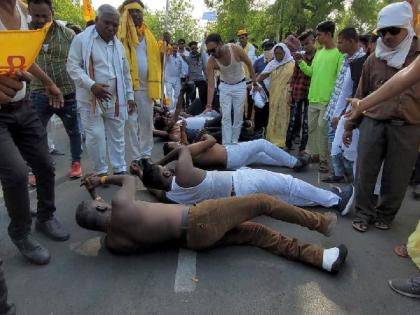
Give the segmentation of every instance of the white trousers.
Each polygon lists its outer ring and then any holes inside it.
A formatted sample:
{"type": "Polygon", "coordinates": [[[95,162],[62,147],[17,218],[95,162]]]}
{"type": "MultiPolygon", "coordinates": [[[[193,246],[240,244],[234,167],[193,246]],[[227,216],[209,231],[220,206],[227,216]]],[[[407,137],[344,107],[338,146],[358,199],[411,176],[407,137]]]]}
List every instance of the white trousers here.
{"type": "Polygon", "coordinates": [[[298,206],[315,206],[332,207],[338,205],[340,197],[334,193],[317,187],[289,175],[272,172],[265,170],[244,168],[233,172],[233,179],[236,196],[243,196],[255,193],[265,193],[276,197],[290,204],[298,206]]]}
{"type": "Polygon", "coordinates": [[[246,89],[246,85],[245,81],[235,85],[229,85],[224,83],[220,83],[219,87],[220,95],[220,105],[222,113],[222,144],[233,144],[238,143],[239,138],[243,121],[245,99],[247,90],[246,89]],[[232,121],[232,108],[233,110],[233,124],[232,121]]]}
{"type": "Polygon", "coordinates": [[[130,115],[127,121],[125,127],[126,138],[128,150],[131,156],[132,160],[136,160],[144,158],[150,158],[152,154],[153,144],[153,100],[150,99],[148,95],[148,90],[135,91],[135,101],[137,105],[137,112],[130,115]]]}
{"type": "Polygon", "coordinates": [[[117,117],[114,117],[115,113],[115,107],[111,106],[107,107],[104,113],[99,109],[100,114],[91,113],[91,104],[87,103],[80,103],[80,114],[86,138],[86,146],[89,157],[94,163],[94,170],[96,174],[108,173],[107,154],[108,150],[109,160],[112,166],[114,173],[126,171],[125,152],[124,129],[124,121],[117,117]]]}
{"type": "Polygon", "coordinates": [[[170,99],[170,104],[169,109],[170,111],[174,111],[180,94],[181,86],[181,79],[179,78],[171,78],[167,81],[165,81],[165,88],[167,97],[170,99]]]}
{"type": "Polygon", "coordinates": [[[227,168],[233,170],[246,166],[254,164],[273,166],[285,166],[291,168],[295,166],[297,159],[275,145],[268,141],[263,139],[253,140],[254,141],[243,142],[233,145],[225,145],[227,152],[227,168]]]}

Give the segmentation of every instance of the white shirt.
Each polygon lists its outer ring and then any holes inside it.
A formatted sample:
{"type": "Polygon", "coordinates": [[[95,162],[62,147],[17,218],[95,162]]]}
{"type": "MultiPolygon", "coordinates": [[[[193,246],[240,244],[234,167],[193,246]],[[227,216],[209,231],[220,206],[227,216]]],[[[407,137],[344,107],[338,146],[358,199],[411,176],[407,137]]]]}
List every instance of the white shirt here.
{"type": "MultiPolygon", "coordinates": [[[[182,71],[181,77],[185,77],[188,76],[189,68],[188,64],[185,62],[181,56],[181,53],[178,52],[177,54],[178,56],[181,60],[182,68],[181,73],[182,71]]],[[[182,54],[186,57],[190,56],[190,54],[185,48],[184,51],[182,54]]]]}
{"type": "Polygon", "coordinates": [[[114,64],[114,43],[115,42],[111,41],[107,43],[98,35],[94,40],[92,48],[92,57],[94,66],[94,78],[97,83],[107,84],[116,78],[116,72],[114,64]]]}
{"type": "Polygon", "coordinates": [[[137,61],[138,71],[140,83],[140,90],[147,90],[148,74],[147,52],[147,45],[146,40],[144,37],[143,39],[138,45],[136,48],[137,61]]]}
{"type": "Polygon", "coordinates": [[[165,71],[165,81],[174,83],[173,82],[180,79],[182,75],[182,62],[181,57],[172,55],[168,55],[170,56],[166,56],[165,71]]]}
{"type": "Polygon", "coordinates": [[[351,97],[353,92],[353,81],[351,77],[351,67],[348,67],[347,71],[346,71],[341,91],[334,110],[333,117],[336,118],[340,117],[345,109],[346,109],[348,103],[346,99],[351,97]]]}

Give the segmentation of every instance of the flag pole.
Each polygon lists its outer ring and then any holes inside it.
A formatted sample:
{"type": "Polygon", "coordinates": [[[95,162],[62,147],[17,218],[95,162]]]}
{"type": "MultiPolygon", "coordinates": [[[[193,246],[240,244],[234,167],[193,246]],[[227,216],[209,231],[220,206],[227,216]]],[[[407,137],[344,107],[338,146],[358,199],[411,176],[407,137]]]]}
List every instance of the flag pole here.
{"type": "MultiPolygon", "coordinates": [[[[162,99],[161,101],[163,106],[166,100],[165,97],[164,87],[165,87],[164,81],[165,69],[166,60],[167,48],[167,44],[164,38],[163,39],[163,54],[162,73],[162,89],[161,87],[162,93],[162,99]]],[[[164,33],[168,31],[168,14],[169,10],[170,0],[166,0],[165,16],[164,25],[164,33]]]]}

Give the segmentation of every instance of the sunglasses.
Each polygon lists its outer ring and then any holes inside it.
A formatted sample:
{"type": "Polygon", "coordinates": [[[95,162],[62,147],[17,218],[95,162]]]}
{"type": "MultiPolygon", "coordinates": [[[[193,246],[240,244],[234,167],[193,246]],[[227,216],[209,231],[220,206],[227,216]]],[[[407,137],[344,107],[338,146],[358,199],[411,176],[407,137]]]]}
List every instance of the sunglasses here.
{"type": "Polygon", "coordinates": [[[389,33],[393,36],[397,35],[401,32],[401,28],[397,27],[387,27],[389,28],[384,28],[377,31],[378,35],[381,37],[385,37],[387,33],[389,33]]]}
{"type": "Polygon", "coordinates": [[[211,55],[216,53],[216,48],[212,48],[214,49],[208,49],[207,52],[208,55],[211,55]]]}

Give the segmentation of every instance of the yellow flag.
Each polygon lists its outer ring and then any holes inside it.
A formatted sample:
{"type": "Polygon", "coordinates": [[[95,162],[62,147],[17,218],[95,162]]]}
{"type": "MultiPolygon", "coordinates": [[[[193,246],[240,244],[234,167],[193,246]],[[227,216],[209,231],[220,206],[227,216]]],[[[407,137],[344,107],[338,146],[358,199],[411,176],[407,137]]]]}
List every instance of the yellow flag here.
{"type": "Polygon", "coordinates": [[[86,22],[87,21],[95,20],[96,14],[93,8],[90,0],[83,0],[83,16],[86,22]]]}
{"type": "Polygon", "coordinates": [[[51,23],[47,23],[42,29],[36,30],[16,30],[0,31],[0,42],[2,43],[2,47],[0,50],[0,75],[9,75],[14,73],[19,70],[27,70],[34,62],[39,53],[51,23]]]}

